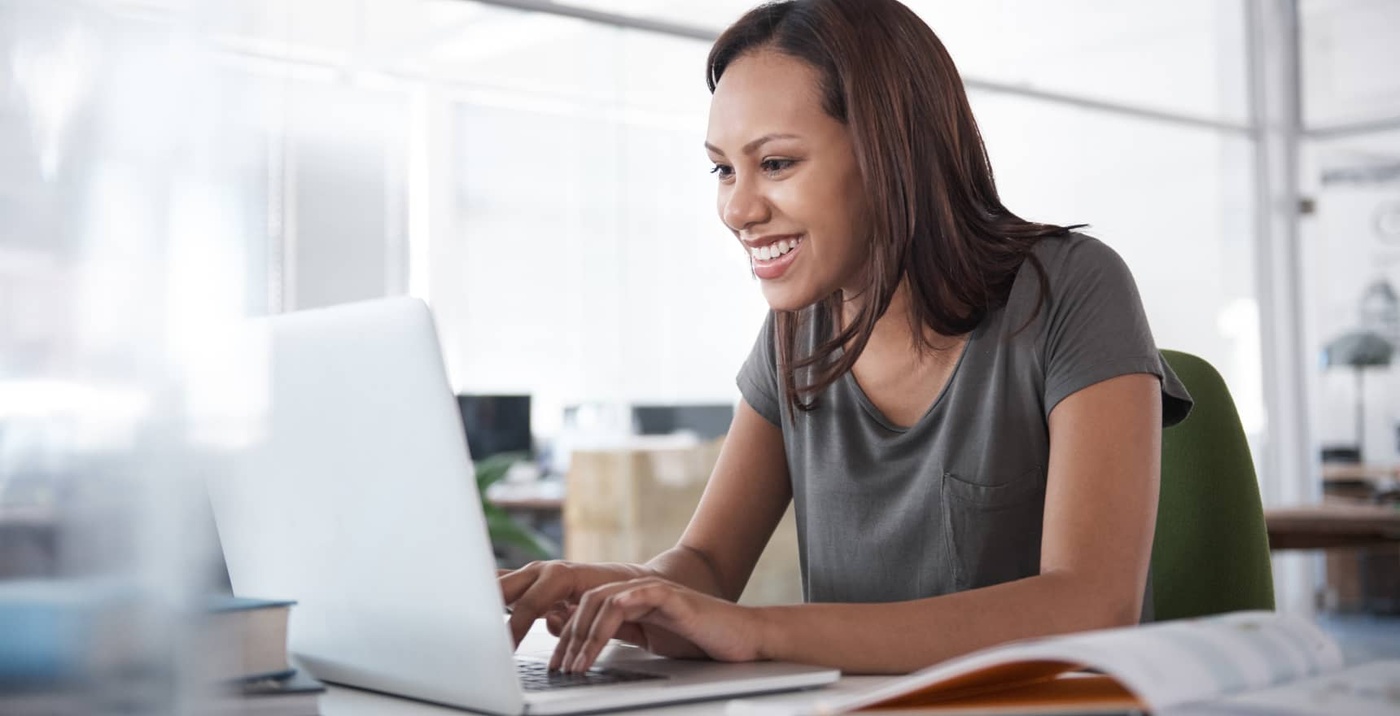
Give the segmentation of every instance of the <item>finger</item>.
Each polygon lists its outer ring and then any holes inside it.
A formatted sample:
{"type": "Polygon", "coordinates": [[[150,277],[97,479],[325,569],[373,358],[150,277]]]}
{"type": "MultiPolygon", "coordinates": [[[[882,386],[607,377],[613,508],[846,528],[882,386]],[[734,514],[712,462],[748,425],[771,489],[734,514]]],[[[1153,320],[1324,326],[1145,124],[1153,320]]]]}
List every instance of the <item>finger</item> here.
{"type": "Polygon", "coordinates": [[[557,569],[551,570],[547,568],[547,563],[533,562],[518,570],[508,571],[503,575],[498,569],[498,582],[502,592],[503,600],[507,606],[511,606],[536,582],[546,576],[553,576],[557,569]]]}
{"type": "Polygon", "coordinates": [[[574,646],[580,638],[580,624],[588,625],[589,616],[598,609],[598,599],[622,587],[622,583],[592,588],[584,593],[578,601],[559,634],[559,642],[554,647],[554,656],[550,657],[550,668],[567,668],[574,655],[574,646]]]}
{"type": "Polygon", "coordinates": [[[669,604],[682,598],[677,590],[669,585],[661,583],[653,583],[618,592],[609,597],[583,640],[576,645],[576,654],[571,665],[573,671],[583,672],[590,668],[608,642],[624,622],[644,619],[653,612],[660,610],[664,611],[669,604]]]}
{"type": "MultiPolygon", "coordinates": [[[[645,649],[650,649],[650,644],[646,632],[641,626],[630,623],[624,623],[613,638],[620,640],[645,649]]],[[[545,615],[546,627],[550,634],[556,637],[562,636],[563,630],[577,608],[571,604],[567,609],[560,609],[552,610],[545,615]]]]}
{"type": "Polygon", "coordinates": [[[545,613],[565,597],[573,587],[561,580],[544,575],[520,596],[511,606],[512,610],[509,623],[516,647],[528,632],[538,617],[545,613]]]}
{"type": "Polygon", "coordinates": [[[633,642],[645,645],[648,641],[641,625],[632,623],[631,613],[623,613],[621,617],[616,616],[619,595],[641,593],[663,595],[675,590],[676,586],[668,582],[652,579],[643,579],[624,584],[606,594],[598,593],[597,608],[587,621],[577,620],[572,623],[571,638],[561,668],[568,670],[585,671],[611,638],[630,637],[633,642]],[[596,644],[593,654],[581,668],[577,664],[590,644],[596,644]]]}
{"type": "Polygon", "coordinates": [[[583,594],[565,626],[561,628],[560,638],[551,661],[553,668],[564,669],[574,656],[577,645],[585,636],[603,601],[613,593],[627,588],[634,582],[618,582],[594,588],[583,594]]]}
{"type": "Polygon", "coordinates": [[[561,603],[545,614],[546,626],[549,632],[556,637],[560,636],[563,628],[572,616],[576,608],[575,606],[565,603],[561,603]]]}
{"type": "Polygon", "coordinates": [[[607,643],[608,637],[603,635],[614,633],[624,620],[620,611],[617,597],[634,592],[627,592],[619,592],[607,598],[598,613],[597,617],[587,629],[579,628],[582,638],[575,638],[566,658],[564,669],[571,672],[585,672],[591,666],[593,659],[589,653],[596,653],[591,646],[596,642],[607,643]]]}
{"type": "Polygon", "coordinates": [[[571,632],[575,621],[578,617],[577,605],[571,605],[557,631],[551,630],[559,638],[551,655],[548,667],[550,671],[557,671],[561,670],[571,643],[571,632]]]}
{"type": "Polygon", "coordinates": [[[568,647],[568,631],[571,620],[562,626],[558,634],[559,638],[549,660],[547,669],[552,672],[561,670],[568,647]]]}

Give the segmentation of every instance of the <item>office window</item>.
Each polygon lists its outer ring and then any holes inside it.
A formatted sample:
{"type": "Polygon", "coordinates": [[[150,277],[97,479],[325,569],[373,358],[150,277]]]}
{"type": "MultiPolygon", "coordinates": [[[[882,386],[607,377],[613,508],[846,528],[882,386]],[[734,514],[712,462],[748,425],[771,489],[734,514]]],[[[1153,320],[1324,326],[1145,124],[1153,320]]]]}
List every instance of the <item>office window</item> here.
{"type": "Polygon", "coordinates": [[[1388,365],[1354,365],[1379,358],[1375,351],[1356,351],[1359,340],[1374,346],[1378,339],[1400,348],[1400,202],[1400,76],[1388,69],[1400,65],[1400,43],[1396,43],[1396,28],[1400,26],[1400,6],[1393,2],[1304,0],[1300,3],[1302,84],[1300,96],[1307,133],[1300,150],[1300,186],[1312,210],[1300,216],[1300,262],[1303,267],[1303,340],[1308,357],[1314,449],[1336,460],[1359,461],[1375,470],[1400,462],[1400,372],[1395,367],[1400,355],[1392,355],[1388,365]]]}
{"type": "MultiPolygon", "coordinates": [[[[237,70],[259,75],[272,112],[267,128],[269,191],[284,203],[268,220],[286,219],[286,237],[270,237],[273,291],[285,308],[418,290],[435,308],[453,383],[462,392],[534,392],[542,425],[572,402],[722,401],[737,398],[732,376],[752,344],[765,307],[743,255],[715,216],[713,183],[702,148],[709,99],[703,83],[707,42],[456,0],[367,0],[348,12],[319,0],[261,1],[220,7],[208,25],[237,70]],[[351,182],[359,200],[339,204],[359,217],[352,221],[316,198],[336,190],[337,176],[351,182]],[[345,271],[326,259],[347,246],[345,271]]],[[[976,4],[915,0],[909,4],[939,32],[966,78],[1007,205],[1031,219],[1084,223],[1122,254],[1135,272],[1160,344],[1200,353],[1219,366],[1235,392],[1254,440],[1264,431],[1253,282],[1252,148],[1245,132],[1243,3],[1200,0],[1162,7],[1083,0],[1052,5],[1022,0],[976,4]]],[[[716,30],[737,18],[751,4],[581,0],[584,7],[716,30]]]]}
{"type": "Polygon", "coordinates": [[[972,3],[949,0],[909,0],[908,4],[938,33],[965,77],[1143,108],[1242,123],[1247,117],[1243,1],[1194,0],[1170,3],[1123,3],[1110,0],[1060,0],[1048,3],[1035,0],[1000,0],[972,3]]]}
{"type": "MultiPolygon", "coordinates": [[[[741,249],[720,223],[714,207],[715,188],[703,147],[708,95],[703,83],[705,43],[574,22],[571,36],[554,36],[552,45],[570,50],[551,55],[542,76],[581,83],[567,93],[544,95],[521,91],[465,89],[453,103],[450,167],[454,221],[450,236],[432,236],[433,276],[430,298],[439,315],[454,384],[464,391],[534,391],[541,401],[540,422],[575,402],[731,401],[738,397],[733,378],[752,344],[765,309],[741,249]]],[[[535,55],[533,41],[480,60],[486,77],[518,56],[535,55]]]]}
{"type": "Polygon", "coordinates": [[[1005,203],[1026,218],[1064,224],[1089,223],[1087,232],[1105,241],[1125,259],[1136,280],[1159,346],[1200,354],[1220,370],[1233,392],[1251,440],[1257,442],[1265,430],[1253,272],[1252,144],[1245,139],[1212,131],[1120,117],[1099,112],[974,92],[973,102],[1005,203]]]}
{"type": "MultiPolygon", "coordinates": [[[[1112,0],[977,0],[904,0],[940,37],[967,78],[1209,118],[1242,122],[1247,120],[1244,5],[1241,0],[1192,0],[1170,3],[1125,3],[1112,0]]],[[[718,32],[758,3],[744,0],[689,2],[669,0],[570,0],[570,4],[636,17],[673,22],[718,32]]]]}
{"type": "Polygon", "coordinates": [[[1387,122],[1393,127],[1400,116],[1400,83],[1393,68],[1400,66],[1400,42],[1395,29],[1400,26],[1400,4],[1385,0],[1353,0],[1345,3],[1332,0],[1302,0],[1299,4],[1301,32],[1300,44],[1302,65],[1301,86],[1305,125],[1311,128],[1324,128],[1347,123],[1371,121],[1387,122]]]}

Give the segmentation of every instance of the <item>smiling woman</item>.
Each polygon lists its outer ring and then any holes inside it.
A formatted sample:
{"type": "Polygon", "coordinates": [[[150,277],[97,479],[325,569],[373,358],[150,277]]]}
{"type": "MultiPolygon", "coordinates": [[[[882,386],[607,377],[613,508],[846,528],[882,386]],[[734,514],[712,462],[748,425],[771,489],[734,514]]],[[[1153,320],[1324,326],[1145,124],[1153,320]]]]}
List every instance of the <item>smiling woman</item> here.
{"type": "Polygon", "coordinates": [[[832,665],[849,672],[902,672],[1009,639],[1132,623],[1152,614],[1145,598],[1159,475],[1161,427],[1184,418],[1191,400],[1156,349],[1132,276],[1114,250],[1072,228],[1023,220],[1002,205],[957,69],[932,30],[896,0],[796,0],[761,5],[729,28],[710,50],[707,77],[712,96],[706,148],[715,167],[719,217],[747,254],[771,313],[737,379],[743,398],[701,503],[677,546],[643,565],[535,564],[500,577],[517,640],[540,615],[560,637],[553,668],[587,670],[610,638],[628,639],[663,655],[729,660],[777,659],[832,665]],[[806,604],[752,609],[735,603],[787,505],[795,504],[806,604]]]}
{"type": "Polygon", "coordinates": [[[721,219],[753,256],[754,273],[762,280],[764,296],[774,310],[797,311],[854,282],[863,268],[862,249],[866,201],[850,133],[842,122],[821,111],[820,75],[812,66],[789,55],[773,51],[752,52],[735,63],[722,85],[716,86],[711,104],[709,136],[705,144],[719,181],[718,208],[721,219]]]}

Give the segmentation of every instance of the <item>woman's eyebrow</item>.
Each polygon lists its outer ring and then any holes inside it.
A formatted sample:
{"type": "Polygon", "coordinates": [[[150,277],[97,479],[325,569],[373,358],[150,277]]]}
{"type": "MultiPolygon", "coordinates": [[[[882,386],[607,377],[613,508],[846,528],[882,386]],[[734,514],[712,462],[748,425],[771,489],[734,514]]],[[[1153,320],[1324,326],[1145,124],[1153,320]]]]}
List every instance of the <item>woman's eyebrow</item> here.
{"type": "MultiPolygon", "coordinates": [[[[798,135],[789,133],[770,133],[753,140],[743,146],[742,153],[747,154],[752,154],[763,145],[768,142],[780,139],[792,139],[799,138],[798,135]]],[[[725,156],[723,151],[708,142],[705,142],[705,148],[716,155],[725,156]]]]}

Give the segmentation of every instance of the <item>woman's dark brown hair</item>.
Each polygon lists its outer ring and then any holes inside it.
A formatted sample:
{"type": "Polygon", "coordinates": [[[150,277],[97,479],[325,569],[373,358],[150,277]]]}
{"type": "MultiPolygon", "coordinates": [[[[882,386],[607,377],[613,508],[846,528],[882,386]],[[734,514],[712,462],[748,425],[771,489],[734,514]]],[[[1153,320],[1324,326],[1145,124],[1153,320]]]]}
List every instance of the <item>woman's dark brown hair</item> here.
{"type": "MultiPolygon", "coordinates": [[[[999,198],[984,146],[956,67],[939,39],[919,17],[896,0],[793,0],[762,5],[747,13],[721,35],[709,53],[707,83],[712,93],[729,65],[747,53],[770,49],[803,61],[820,71],[824,110],[849,128],[869,205],[870,249],[860,307],[843,330],[837,323],[809,357],[794,357],[799,312],[776,312],[778,362],[785,402],[794,409],[812,410],[816,396],[854,365],[902,279],[907,276],[911,297],[910,321],[918,350],[933,350],[923,338],[925,325],[943,336],[960,336],[973,330],[991,310],[1005,304],[1018,269],[1028,257],[1041,277],[1041,304],[1047,299],[1044,270],[1029,249],[1041,238],[1066,235],[1073,228],[1029,222],[1008,211],[999,198]],[[797,371],[805,371],[806,381],[797,386],[797,371]]],[[[826,316],[840,316],[840,293],[821,301],[826,316]]]]}

